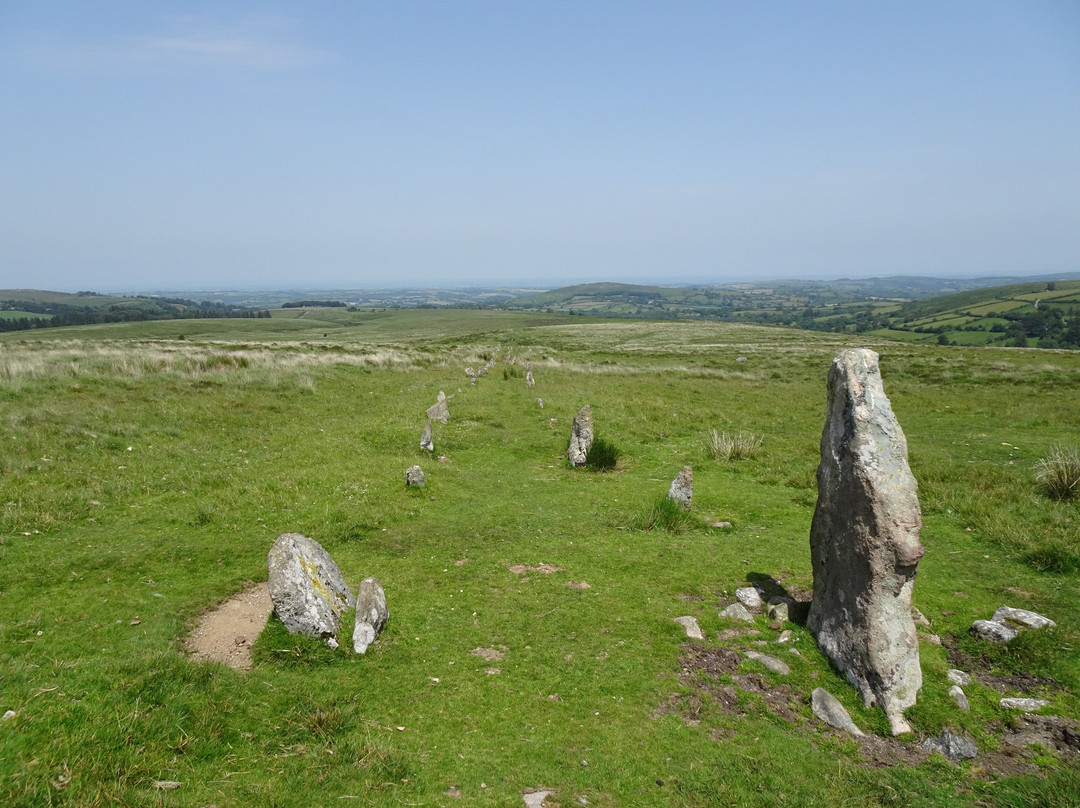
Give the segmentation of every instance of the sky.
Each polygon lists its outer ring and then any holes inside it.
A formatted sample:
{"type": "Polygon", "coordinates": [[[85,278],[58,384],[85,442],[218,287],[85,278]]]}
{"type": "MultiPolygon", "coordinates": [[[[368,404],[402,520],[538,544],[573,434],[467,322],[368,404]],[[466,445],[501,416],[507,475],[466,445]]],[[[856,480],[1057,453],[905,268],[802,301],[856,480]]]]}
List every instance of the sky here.
{"type": "Polygon", "coordinates": [[[1076,0],[848,2],[685,0],[488,0],[357,2],[69,2],[0,0],[0,288],[113,291],[219,289],[553,286],[579,282],[692,283],[909,274],[957,277],[1080,272],[1080,4],[1076,0]]]}

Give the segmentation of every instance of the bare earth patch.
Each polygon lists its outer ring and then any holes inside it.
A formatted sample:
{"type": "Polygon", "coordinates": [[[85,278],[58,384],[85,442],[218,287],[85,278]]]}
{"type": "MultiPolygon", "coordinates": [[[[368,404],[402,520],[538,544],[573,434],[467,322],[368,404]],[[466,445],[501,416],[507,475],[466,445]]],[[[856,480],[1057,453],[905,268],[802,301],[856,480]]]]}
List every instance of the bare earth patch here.
{"type": "Polygon", "coordinates": [[[185,648],[192,658],[223,663],[237,670],[250,670],[252,666],[252,645],[266,623],[273,608],[266,581],[251,586],[201,617],[198,624],[185,643],[185,648]]]}
{"type": "Polygon", "coordinates": [[[523,564],[514,565],[508,568],[509,571],[516,574],[524,574],[528,572],[539,572],[545,574],[550,574],[563,571],[563,569],[553,565],[543,563],[538,566],[523,565],[523,564]]]}

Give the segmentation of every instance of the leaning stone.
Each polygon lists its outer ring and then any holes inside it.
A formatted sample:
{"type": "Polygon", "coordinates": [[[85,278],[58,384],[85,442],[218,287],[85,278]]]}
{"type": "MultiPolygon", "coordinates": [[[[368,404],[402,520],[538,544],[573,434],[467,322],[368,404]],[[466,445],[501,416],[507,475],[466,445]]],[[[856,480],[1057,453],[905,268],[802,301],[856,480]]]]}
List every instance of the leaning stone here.
{"type": "Polygon", "coordinates": [[[425,477],[420,465],[414,465],[405,470],[405,483],[406,487],[425,487],[425,477]]]}
{"type": "Polygon", "coordinates": [[[918,538],[922,523],[916,483],[908,465],[906,440],[883,389],[876,352],[865,349],[844,350],[834,361],[829,373],[827,415],[821,439],[821,462],[817,470],[818,499],[809,536],[815,588],[807,622],[822,651],[858,690],[866,706],[878,704],[888,717],[893,734],[912,731],[902,712],[914,704],[922,682],[918,643],[912,615],[912,593],[918,563],[925,550],[918,538]]]}
{"type": "Polygon", "coordinates": [[[999,702],[999,707],[1003,709],[1014,709],[1026,712],[1034,712],[1050,705],[1050,701],[1039,699],[1015,697],[1002,698],[999,702]]]}
{"type": "Polygon", "coordinates": [[[704,636],[696,618],[692,616],[674,617],[674,621],[683,627],[689,639],[703,640],[704,636]]]}
{"type": "Polygon", "coordinates": [[[971,709],[965,693],[959,685],[954,684],[950,688],[948,692],[957,704],[958,708],[963,712],[967,712],[971,709]]]}
{"type": "Polygon", "coordinates": [[[955,733],[947,727],[940,736],[927,738],[921,745],[922,749],[930,753],[939,753],[951,761],[969,760],[975,758],[978,750],[973,739],[967,736],[955,733]]]}
{"type": "Polygon", "coordinates": [[[1015,623],[1028,628],[1040,628],[1057,625],[1054,621],[1039,614],[1028,610],[1002,606],[996,610],[991,620],[1002,624],[1015,623]]]}
{"type": "Polygon", "coordinates": [[[378,580],[372,576],[362,581],[357,591],[355,623],[353,637],[354,652],[363,654],[387,624],[388,616],[385,594],[378,580]]]}
{"type": "Polygon", "coordinates": [[[735,594],[736,600],[750,611],[760,611],[763,605],[760,591],[755,587],[751,586],[736,589],[735,594]]]}
{"type": "Polygon", "coordinates": [[[691,506],[693,490],[693,474],[691,466],[684,466],[672,482],[667,497],[672,500],[681,504],[684,509],[689,509],[691,506]]]}
{"type": "Polygon", "coordinates": [[[420,448],[429,451],[433,451],[432,422],[428,421],[423,431],[420,442],[420,448]]]}
{"type": "Polygon", "coordinates": [[[843,730],[860,737],[864,734],[854,723],[847,711],[839,701],[827,691],[822,688],[817,688],[812,692],[811,704],[814,715],[832,727],[843,730]]]}
{"type": "Polygon", "coordinates": [[[791,671],[790,667],[781,660],[769,655],[749,650],[743,652],[747,658],[760,663],[769,671],[775,673],[782,675],[789,675],[791,671]]]}
{"type": "Polygon", "coordinates": [[[964,671],[957,669],[949,669],[946,673],[946,678],[950,683],[961,686],[966,686],[972,683],[972,677],[964,671]]]}
{"type": "Polygon", "coordinates": [[[593,430],[592,414],[590,405],[584,405],[573,420],[571,437],[568,452],[568,457],[573,467],[585,466],[587,454],[592,444],[594,435],[593,430]]]}
{"type": "Polygon", "coordinates": [[[770,620],[782,622],[788,622],[790,619],[790,609],[794,602],[790,599],[779,596],[774,596],[769,599],[767,610],[767,614],[770,620]]]}
{"type": "Polygon", "coordinates": [[[448,423],[449,417],[448,400],[442,390],[438,395],[437,402],[426,410],[427,418],[433,421],[438,421],[444,424],[448,423]]]}
{"type": "Polygon", "coordinates": [[[298,534],[282,534],[275,542],[268,554],[269,577],[268,588],[275,611],[290,633],[299,633],[336,643],[336,636],[340,627],[341,613],[353,605],[355,600],[338,567],[322,546],[312,539],[298,534]]]}
{"type": "Polygon", "coordinates": [[[1019,633],[1017,629],[1000,622],[989,620],[975,620],[970,629],[970,633],[975,637],[997,643],[1005,643],[1017,637],[1019,633]]]}
{"type": "Polygon", "coordinates": [[[753,615],[740,603],[733,603],[719,613],[719,617],[723,618],[740,620],[748,622],[753,622],[753,615]]]}

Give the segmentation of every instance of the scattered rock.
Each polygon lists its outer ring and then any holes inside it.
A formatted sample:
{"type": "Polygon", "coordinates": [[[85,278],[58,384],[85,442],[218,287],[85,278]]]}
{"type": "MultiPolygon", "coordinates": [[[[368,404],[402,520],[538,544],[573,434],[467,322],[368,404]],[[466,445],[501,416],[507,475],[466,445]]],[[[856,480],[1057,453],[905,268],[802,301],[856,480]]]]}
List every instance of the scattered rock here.
{"type": "Polygon", "coordinates": [[[1020,710],[1024,712],[1034,712],[1050,705],[1050,701],[1040,699],[1021,697],[1009,697],[1003,698],[999,701],[999,707],[1003,709],[1013,709],[1020,710]]]}
{"type": "Polygon", "coordinates": [[[748,610],[752,612],[757,612],[762,609],[763,603],[761,592],[754,586],[737,588],[735,594],[736,600],[748,610]]]}
{"type": "Polygon", "coordinates": [[[356,653],[363,654],[382,631],[388,620],[388,612],[384,590],[376,577],[369,577],[362,581],[357,592],[355,622],[353,636],[353,646],[356,653]]]}
{"type": "Polygon", "coordinates": [[[916,483],[908,465],[906,439],[882,387],[877,354],[866,348],[843,351],[834,361],[828,376],[828,408],[821,441],[821,462],[818,469],[818,500],[812,523],[810,537],[814,592],[807,623],[822,651],[859,691],[866,705],[879,704],[889,719],[893,734],[912,731],[902,712],[914,704],[922,682],[918,645],[912,614],[912,592],[918,563],[925,550],[918,538],[922,523],[916,483]]]}
{"type": "Polygon", "coordinates": [[[925,634],[923,636],[925,640],[931,644],[939,646],[943,644],[940,636],[936,634],[925,634]]]}
{"type": "Polygon", "coordinates": [[[794,604],[794,600],[780,596],[774,596],[769,599],[767,609],[767,615],[770,620],[784,623],[790,621],[790,609],[794,604]]]}
{"type": "Polygon", "coordinates": [[[429,420],[438,421],[444,424],[448,423],[449,417],[448,400],[443,391],[439,391],[437,400],[435,404],[427,408],[426,413],[429,420]]]}
{"type": "Polygon", "coordinates": [[[433,451],[432,427],[432,423],[429,419],[423,431],[420,442],[420,447],[422,450],[433,451]]]}
{"type": "Polygon", "coordinates": [[[571,465],[578,467],[585,466],[587,454],[592,444],[594,436],[591,405],[584,405],[574,418],[568,451],[568,455],[571,465]]]}
{"type": "Polygon", "coordinates": [[[973,739],[965,735],[954,733],[950,728],[946,728],[940,736],[926,738],[921,745],[922,749],[928,752],[941,754],[951,761],[969,760],[976,757],[978,750],[973,739]]]}
{"type": "Polygon", "coordinates": [[[1017,629],[1000,622],[989,620],[975,620],[970,629],[970,633],[978,638],[997,643],[1005,643],[1017,637],[1019,633],[1017,629]]]}
{"type": "Polygon", "coordinates": [[[916,625],[931,628],[931,623],[919,609],[913,606],[912,609],[912,615],[913,621],[916,625]]]}
{"type": "Polygon", "coordinates": [[[792,638],[792,634],[791,630],[785,629],[778,636],[776,642],[779,643],[785,643],[790,642],[792,638]]]}
{"type": "Polygon", "coordinates": [[[789,675],[791,671],[790,667],[781,660],[769,655],[753,651],[744,651],[744,656],[763,665],[768,671],[782,675],[789,675]]]}
{"type": "Polygon", "coordinates": [[[509,571],[516,574],[524,574],[528,572],[539,572],[545,574],[549,574],[564,571],[562,568],[547,563],[543,563],[538,566],[523,565],[523,564],[514,565],[508,568],[509,571]]]}
{"type": "Polygon", "coordinates": [[[539,790],[531,792],[527,792],[523,794],[523,799],[524,803],[527,808],[543,808],[546,798],[553,792],[550,790],[539,790]]]}
{"type": "Polygon", "coordinates": [[[949,669],[946,673],[946,678],[950,683],[961,686],[966,686],[971,684],[972,678],[969,674],[964,671],[957,669],[949,669]]]}
{"type": "Polygon", "coordinates": [[[354,605],[355,599],[336,564],[324,548],[311,538],[298,534],[282,534],[275,542],[268,555],[269,577],[268,584],[271,600],[278,616],[289,631],[323,639],[336,647],[336,636],[340,627],[341,613],[354,605]]]}
{"type": "Polygon", "coordinates": [[[948,691],[949,694],[954,700],[961,711],[967,712],[971,709],[965,693],[959,685],[953,684],[948,691]]]}
{"type": "Polygon", "coordinates": [[[406,487],[425,487],[425,478],[424,473],[419,465],[414,465],[405,470],[405,483],[406,487]]]}
{"type": "Polygon", "coordinates": [[[855,725],[847,711],[839,701],[827,691],[822,688],[815,688],[811,696],[811,704],[814,715],[830,726],[849,732],[853,735],[861,737],[865,734],[855,725]]]}
{"type": "Polygon", "coordinates": [[[5,712],[0,720],[11,720],[17,717],[16,711],[10,709],[5,712]]]}
{"type": "Polygon", "coordinates": [[[153,788],[160,790],[174,790],[179,788],[182,786],[182,782],[178,781],[160,780],[153,780],[152,783],[153,788]]]}
{"type": "Polygon", "coordinates": [[[753,615],[740,603],[733,603],[719,613],[719,617],[729,619],[735,619],[747,622],[753,622],[753,615]]]}
{"type": "Polygon", "coordinates": [[[744,363],[748,361],[746,357],[744,356],[740,356],[735,359],[736,363],[744,363]]]}
{"type": "Polygon", "coordinates": [[[708,523],[709,527],[720,529],[729,529],[732,527],[732,523],[725,521],[711,521],[708,523]]]}
{"type": "Polygon", "coordinates": [[[686,635],[689,639],[700,640],[704,640],[704,635],[700,627],[696,618],[691,616],[674,617],[674,621],[680,625],[685,629],[686,635]]]}
{"type": "Polygon", "coordinates": [[[1028,610],[1002,606],[996,610],[991,620],[1002,624],[1015,623],[1027,628],[1034,629],[1057,625],[1054,621],[1039,614],[1028,610]]]}
{"type": "Polygon", "coordinates": [[[684,466],[672,482],[667,495],[669,499],[673,500],[681,504],[684,509],[689,509],[691,506],[693,490],[693,474],[691,466],[684,466]]]}

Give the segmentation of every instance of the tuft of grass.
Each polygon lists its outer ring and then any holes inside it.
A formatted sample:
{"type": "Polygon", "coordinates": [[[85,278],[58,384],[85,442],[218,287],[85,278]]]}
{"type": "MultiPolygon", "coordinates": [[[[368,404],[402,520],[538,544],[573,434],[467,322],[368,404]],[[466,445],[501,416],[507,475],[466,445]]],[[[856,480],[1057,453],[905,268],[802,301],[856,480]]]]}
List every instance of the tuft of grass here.
{"type": "Polygon", "coordinates": [[[1047,457],[1040,459],[1036,465],[1036,479],[1043,492],[1051,498],[1063,501],[1074,500],[1080,493],[1080,451],[1075,447],[1056,446],[1047,457]]]}
{"type": "Polygon", "coordinates": [[[665,494],[659,497],[629,521],[628,525],[631,529],[649,532],[657,530],[672,533],[677,533],[686,529],[689,525],[692,518],[690,512],[683,508],[682,504],[672,499],[665,494]]]}
{"type": "Polygon", "coordinates": [[[707,452],[715,460],[726,462],[742,460],[753,458],[761,448],[763,438],[751,432],[737,432],[729,435],[726,431],[722,432],[713,429],[704,441],[707,452]]]}
{"type": "Polygon", "coordinates": [[[611,471],[616,468],[620,452],[617,446],[602,438],[595,438],[586,456],[585,468],[590,471],[599,472],[611,471]]]}

